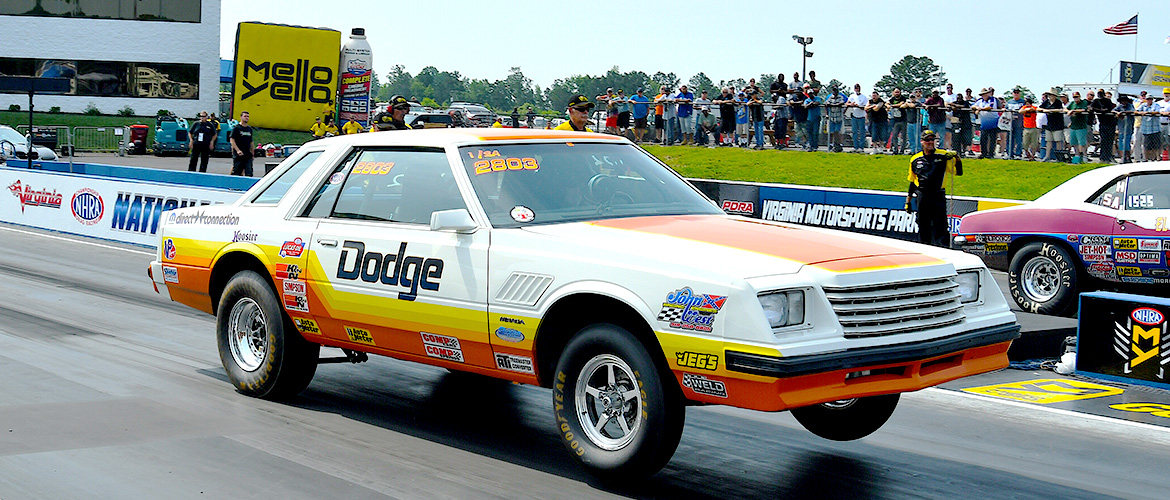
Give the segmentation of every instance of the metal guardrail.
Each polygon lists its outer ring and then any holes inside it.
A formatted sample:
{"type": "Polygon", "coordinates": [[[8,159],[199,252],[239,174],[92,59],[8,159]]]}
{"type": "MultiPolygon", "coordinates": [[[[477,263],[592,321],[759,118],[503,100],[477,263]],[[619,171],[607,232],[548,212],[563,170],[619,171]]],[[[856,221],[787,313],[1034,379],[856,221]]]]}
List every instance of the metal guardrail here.
{"type": "Polygon", "coordinates": [[[116,153],[124,151],[126,141],[129,135],[129,128],[120,126],[104,127],[83,127],[79,126],[72,128],[75,151],[96,152],[111,152],[116,153]]]}

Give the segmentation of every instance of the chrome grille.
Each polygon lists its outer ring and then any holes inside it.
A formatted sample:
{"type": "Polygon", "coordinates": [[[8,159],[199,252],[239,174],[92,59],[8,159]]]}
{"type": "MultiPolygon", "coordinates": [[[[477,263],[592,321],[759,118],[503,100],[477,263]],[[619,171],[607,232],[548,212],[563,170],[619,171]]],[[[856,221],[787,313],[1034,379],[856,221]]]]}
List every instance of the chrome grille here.
{"type": "Polygon", "coordinates": [[[845,287],[825,287],[824,291],[843,328],[846,339],[907,333],[943,327],[963,322],[965,318],[957,289],[958,285],[952,277],[845,287]]]}

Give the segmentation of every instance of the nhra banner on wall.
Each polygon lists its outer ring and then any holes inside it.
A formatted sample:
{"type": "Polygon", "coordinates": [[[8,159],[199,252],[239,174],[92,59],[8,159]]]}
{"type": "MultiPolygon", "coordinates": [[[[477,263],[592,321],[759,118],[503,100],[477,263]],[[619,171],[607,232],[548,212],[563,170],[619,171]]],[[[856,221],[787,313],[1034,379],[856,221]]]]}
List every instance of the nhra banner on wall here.
{"type": "Polygon", "coordinates": [[[241,111],[250,112],[251,125],[256,127],[307,131],[317,117],[321,117],[323,106],[334,98],[338,82],[338,56],[341,44],[341,33],[335,30],[246,22],[238,25],[235,53],[232,106],[233,118],[238,118],[241,111]]]}
{"type": "Polygon", "coordinates": [[[0,194],[0,221],[50,230],[154,247],[158,244],[157,231],[162,221],[163,212],[180,207],[231,203],[241,196],[242,192],[165,184],[133,182],[125,180],[15,168],[0,167],[0,186],[6,191],[0,194]]]}
{"type": "Polygon", "coordinates": [[[1093,292],[1081,294],[1077,351],[1077,372],[1091,374],[1102,378],[1165,388],[1170,388],[1170,376],[1167,372],[1170,364],[1170,336],[1166,335],[1170,323],[1170,300],[1154,297],[1108,292],[1093,292]]]}

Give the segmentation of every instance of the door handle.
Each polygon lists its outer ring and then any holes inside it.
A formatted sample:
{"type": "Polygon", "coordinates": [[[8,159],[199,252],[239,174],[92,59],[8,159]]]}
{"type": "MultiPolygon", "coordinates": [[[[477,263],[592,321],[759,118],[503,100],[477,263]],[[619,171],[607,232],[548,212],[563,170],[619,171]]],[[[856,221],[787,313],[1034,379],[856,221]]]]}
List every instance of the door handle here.
{"type": "Polygon", "coordinates": [[[333,239],[317,239],[316,242],[322,246],[335,247],[337,246],[337,241],[333,239]]]}

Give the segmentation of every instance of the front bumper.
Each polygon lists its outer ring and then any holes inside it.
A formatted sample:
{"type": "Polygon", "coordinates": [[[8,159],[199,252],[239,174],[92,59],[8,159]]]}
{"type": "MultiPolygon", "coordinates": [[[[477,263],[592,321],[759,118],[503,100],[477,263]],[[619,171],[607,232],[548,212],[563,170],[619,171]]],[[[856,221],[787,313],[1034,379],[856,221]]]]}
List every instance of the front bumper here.
{"type": "Polygon", "coordinates": [[[781,378],[810,374],[832,370],[860,368],[876,365],[883,365],[923,361],[974,348],[988,346],[1014,340],[1020,336],[1020,327],[1017,322],[983,329],[970,331],[947,337],[907,345],[900,344],[847,350],[833,353],[790,357],[775,357],[732,351],[725,352],[728,370],[758,375],[781,378]]]}

